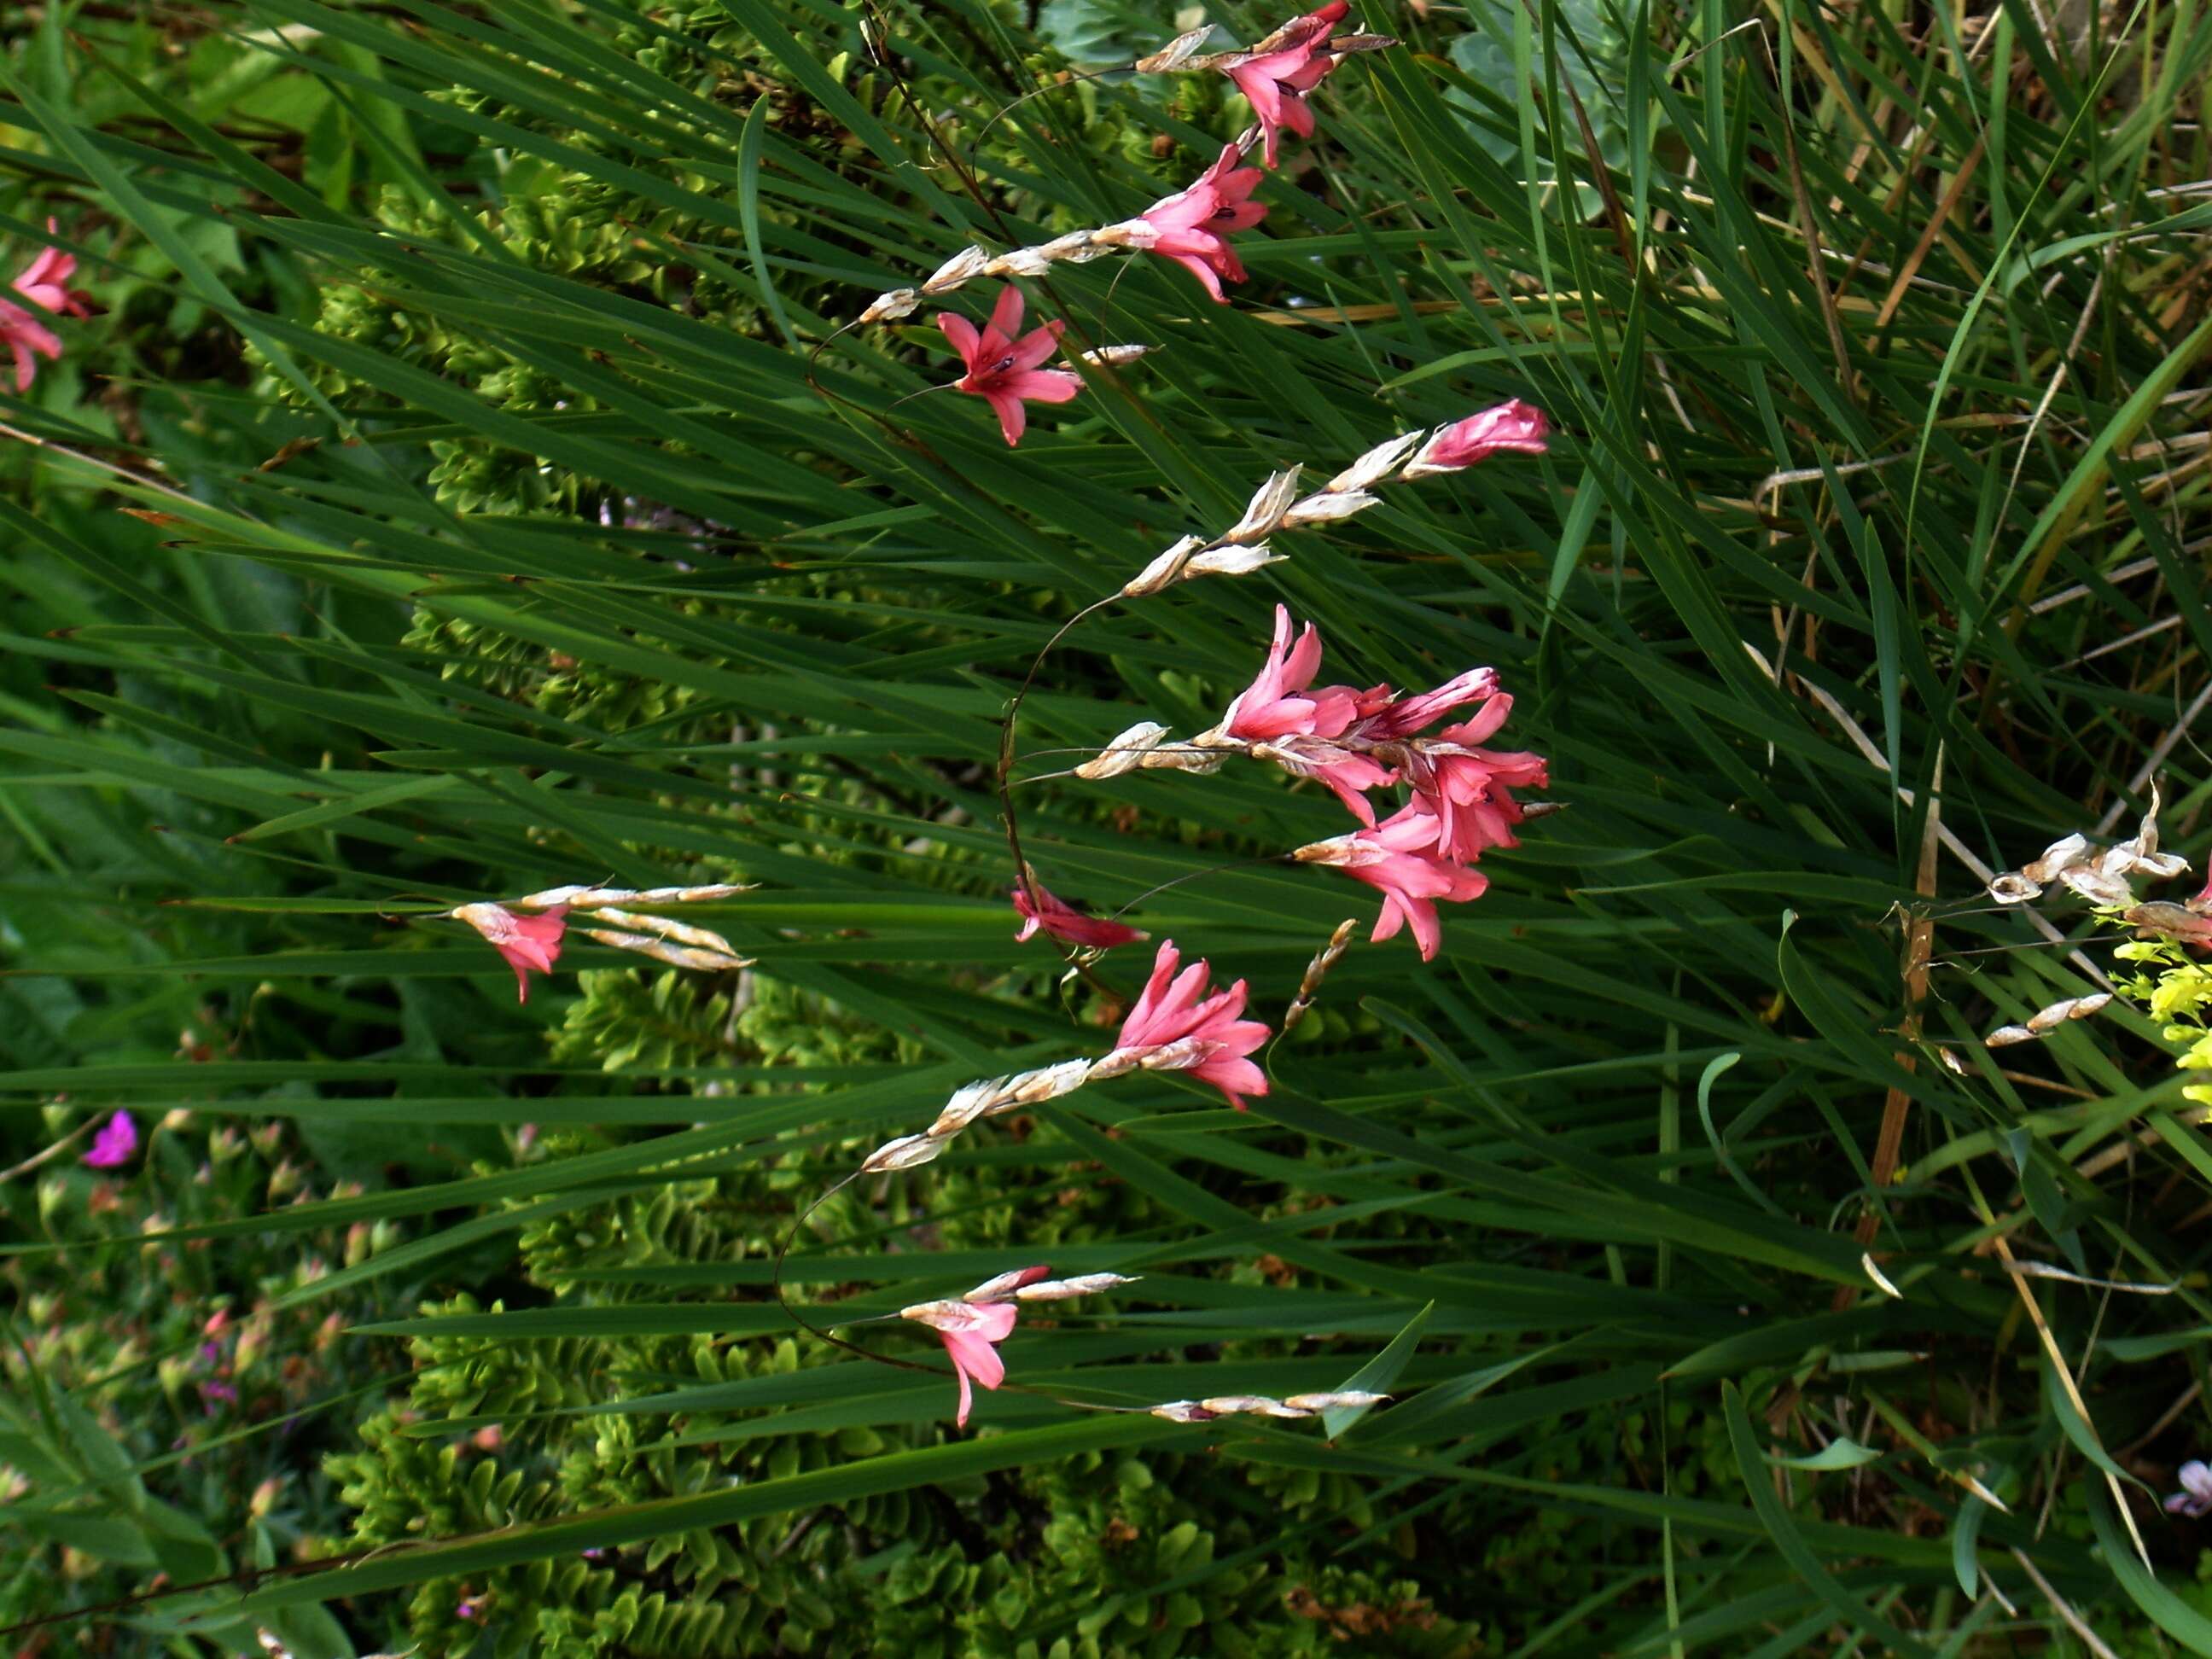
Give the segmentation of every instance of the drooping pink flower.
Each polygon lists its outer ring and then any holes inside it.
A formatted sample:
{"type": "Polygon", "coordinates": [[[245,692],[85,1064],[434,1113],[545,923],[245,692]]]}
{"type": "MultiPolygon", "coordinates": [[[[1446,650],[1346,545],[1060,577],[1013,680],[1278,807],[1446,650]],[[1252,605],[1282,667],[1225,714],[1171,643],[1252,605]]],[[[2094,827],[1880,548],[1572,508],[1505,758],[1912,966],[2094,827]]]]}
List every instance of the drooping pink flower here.
{"type": "Polygon", "coordinates": [[[2198,1517],[2212,1511],[2212,1468],[2203,1462],[2193,1460],[2184,1464],[2178,1472],[2177,1477],[2184,1490],[2166,1498],[2164,1506],[2168,1512],[2198,1517]]]}
{"type": "Polygon", "coordinates": [[[88,1167],[106,1169],[123,1165],[136,1153],[140,1141],[133,1116],[126,1110],[118,1110],[96,1133],[92,1146],[83,1156],[82,1162],[88,1167]]]}
{"type": "Polygon", "coordinates": [[[527,1001],[529,971],[551,972],[562,947],[567,906],[555,906],[534,914],[518,913],[495,903],[477,903],[460,907],[450,914],[469,924],[495,947],[517,974],[519,1001],[527,1001]]]}
{"type": "Polygon", "coordinates": [[[1418,756],[1412,775],[1415,803],[1439,818],[1439,844],[1447,854],[1465,863],[1489,848],[1518,844],[1512,828],[1525,817],[1512,789],[1549,787],[1547,759],[1531,751],[1498,751],[1481,747],[1479,739],[1494,732],[1510,710],[1513,699],[1501,693],[1474,720],[1442,729],[1436,741],[1460,746],[1469,752],[1418,756]]]}
{"type": "Polygon", "coordinates": [[[1334,26],[1350,13],[1348,0],[1330,0],[1329,3],[1295,20],[1270,38],[1271,49],[1260,55],[1232,58],[1224,68],[1250,103],[1264,134],[1264,163],[1270,170],[1278,165],[1279,132],[1285,128],[1302,137],[1310,137],[1315,128],[1314,115],[1304,97],[1334,68],[1336,58],[1325,49],[1334,26]]]}
{"type": "Polygon", "coordinates": [[[2212,875],[2208,875],[2208,879],[2204,887],[2192,897],[2184,902],[2184,908],[2195,914],[2203,915],[2212,913],[2212,875]]]}
{"type": "Polygon", "coordinates": [[[1516,398],[1436,430],[1407,465],[1401,476],[1409,479],[1463,470],[1499,452],[1537,455],[1547,453],[1549,423],[1542,410],[1516,398]]]}
{"type": "MultiPolygon", "coordinates": [[[[89,316],[90,295],[66,286],[76,270],[76,256],[51,246],[41,251],[11,285],[12,290],[55,316],[89,316]]],[[[12,356],[15,371],[15,390],[19,395],[27,392],[34,381],[37,356],[54,362],[63,354],[62,340],[29,310],[6,299],[0,299],[0,337],[12,356]]],[[[47,227],[50,235],[56,232],[56,222],[50,217],[47,227]]]]}
{"type": "Polygon", "coordinates": [[[1017,884],[1012,894],[1012,904],[1024,921],[1015,937],[1017,942],[1025,942],[1041,931],[1063,942],[1080,946],[1105,949],[1147,939],[1146,933],[1108,918],[1094,917],[1076,910],[1038,884],[1035,889],[1042,908],[1032,907],[1026,887],[1017,884]]]}
{"type": "Polygon", "coordinates": [[[1440,820],[1417,800],[1373,829],[1364,829],[1297,849],[1298,860],[1331,866],[1382,892],[1385,900],[1370,942],[1388,940],[1409,921],[1423,960],[1432,959],[1441,943],[1436,902],[1459,902],[1478,898],[1486,890],[1487,878],[1478,871],[1466,868],[1440,846],[1440,820]]]}
{"type": "Polygon", "coordinates": [[[1320,665],[1322,647],[1317,627],[1309,621],[1294,645],[1291,640],[1291,619],[1286,607],[1278,604],[1273,640],[1263,666],[1253,682],[1231,702],[1220,724],[1224,734],[1247,742],[1273,740],[1294,734],[1328,738],[1341,736],[1359,715],[1364,694],[1346,685],[1310,689],[1320,665]]]}
{"type": "Polygon", "coordinates": [[[1112,228],[1126,245],[1158,253],[1188,268],[1217,302],[1227,302],[1221,283],[1245,281],[1246,270],[1226,240],[1229,234],[1261,222],[1268,209],[1249,199],[1262,176],[1260,168],[1242,167],[1243,150],[1233,142],[1225,147],[1205,173],[1187,188],[1154,203],[1134,219],[1112,228]]]}
{"type": "Polygon", "coordinates": [[[1046,370],[1038,367],[1055,353],[1065,324],[1055,320],[1018,336],[1025,304],[1020,291],[1011,283],[1003,287],[988,323],[980,332],[963,317],[951,312],[939,313],[938,325],[963,360],[966,373],[953,385],[960,391],[985,398],[997,415],[1008,447],[1017,446],[1026,427],[1025,400],[1056,404],[1071,400],[1083,389],[1081,377],[1069,370],[1046,370]]]}
{"type": "Polygon", "coordinates": [[[956,1426],[964,1427],[972,1409],[972,1382],[995,1391],[1004,1381],[1005,1365],[994,1346],[1011,1334],[1018,1318],[1018,1307],[1010,1301],[979,1304],[963,1300],[950,1300],[917,1304],[902,1310],[901,1316],[930,1326],[939,1333],[959,1382],[956,1426]]]}
{"type": "MultiPolygon", "coordinates": [[[[1498,695],[1498,676],[1492,667],[1478,667],[1463,672],[1431,690],[1395,700],[1361,722],[1358,735],[1370,741],[1413,737],[1445,714],[1471,701],[1496,698],[1498,695]]],[[[1501,711],[1490,730],[1504,719],[1501,711]]]]}
{"type": "Polygon", "coordinates": [[[1126,1018],[1118,1039],[1119,1048],[1156,1048],[1193,1040],[1192,1059],[1178,1067],[1220,1089],[1236,1109],[1245,1110],[1243,1096],[1264,1096],[1269,1091],[1266,1075],[1247,1057],[1266,1042],[1271,1031],[1264,1023],[1241,1018],[1248,996],[1248,982],[1241,979],[1227,990],[1208,995],[1208,964],[1203,958],[1178,973],[1180,954],[1170,939],[1160,945],[1148,983],[1126,1018]]]}

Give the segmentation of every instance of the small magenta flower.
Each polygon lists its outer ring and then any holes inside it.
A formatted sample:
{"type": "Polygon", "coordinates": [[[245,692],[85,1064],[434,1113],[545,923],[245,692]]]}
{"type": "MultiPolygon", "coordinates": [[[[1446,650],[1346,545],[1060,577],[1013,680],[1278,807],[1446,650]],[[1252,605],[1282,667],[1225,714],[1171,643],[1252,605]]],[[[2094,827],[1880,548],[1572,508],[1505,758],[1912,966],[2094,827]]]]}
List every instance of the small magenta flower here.
{"type": "Polygon", "coordinates": [[[1207,995],[1209,966],[1203,958],[1178,973],[1180,956],[1171,940],[1160,945],[1149,981],[1126,1019],[1117,1041],[1120,1049],[1152,1048],[1191,1042],[1193,1060],[1177,1067],[1221,1090],[1235,1109],[1246,1110],[1243,1096],[1266,1096],[1269,1086],[1265,1074],[1247,1057],[1267,1040],[1271,1031],[1264,1023],[1241,1018],[1248,996],[1248,982],[1240,979],[1226,991],[1207,995]]]}
{"type": "Polygon", "coordinates": [[[566,906],[556,906],[536,914],[517,913],[493,902],[463,905],[450,914],[475,928],[514,969],[518,982],[518,1002],[527,1001],[530,971],[551,972],[561,952],[566,926],[566,906]]]}
{"type": "Polygon", "coordinates": [[[1534,406],[1516,398],[1478,412],[1433,432],[1401,475],[1407,480],[1463,470],[1499,452],[1537,455],[1547,453],[1549,426],[1546,415],[1534,406]]]}
{"type": "Polygon", "coordinates": [[[1073,945],[1105,949],[1147,939],[1147,933],[1111,919],[1091,916],[1078,911],[1037,884],[1035,890],[1042,908],[1032,907],[1027,890],[1018,884],[1012,892],[1012,905],[1024,921],[1015,937],[1017,942],[1025,942],[1040,932],[1073,945]]]}
{"type": "Polygon", "coordinates": [[[1265,164],[1270,170],[1277,166],[1279,134],[1285,127],[1301,137],[1311,137],[1316,121],[1304,97],[1334,68],[1336,58],[1326,49],[1333,28],[1350,13],[1348,0],[1331,0],[1329,3],[1291,22],[1272,37],[1273,48],[1261,55],[1232,59],[1224,70],[1251,104],[1264,133],[1265,164]]]}
{"type": "Polygon", "coordinates": [[[134,1120],[128,1111],[118,1110],[97,1133],[92,1146],[83,1156],[82,1164],[94,1168],[114,1168],[127,1163],[138,1149],[139,1137],[134,1120]]]}
{"type": "Polygon", "coordinates": [[[1056,352],[1065,324],[1055,320],[1018,337],[1025,306],[1018,289],[1009,283],[1002,289],[988,324],[979,332],[967,319],[950,312],[939,313],[938,325],[963,359],[966,372],[954,385],[957,390],[986,398],[995,410],[1007,446],[1018,446],[1026,425],[1025,400],[1055,404],[1072,400],[1083,389],[1081,377],[1069,370],[1046,370],[1038,367],[1056,352]]]}
{"type": "Polygon", "coordinates": [[[964,1428],[972,1410],[973,1383],[995,1391],[1004,1381],[1006,1367],[994,1346],[1010,1335],[1018,1320],[1018,1307],[1009,1301],[978,1304],[963,1299],[921,1304],[902,1310],[900,1316],[933,1328],[941,1339],[957,1378],[959,1396],[955,1425],[964,1428]]]}
{"type": "MultiPolygon", "coordinates": [[[[76,267],[76,257],[52,246],[41,251],[12,284],[12,291],[56,316],[88,316],[91,295],[66,286],[76,267]]],[[[57,362],[63,353],[62,340],[26,308],[0,298],[0,337],[13,357],[17,394],[28,392],[37,372],[35,356],[57,362]]],[[[56,234],[56,221],[48,219],[48,234],[56,234]]]]}
{"type": "Polygon", "coordinates": [[[2203,1462],[2191,1460],[2179,1468],[2177,1477],[2184,1490],[2166,1498],[2164,1507],[2168,1512],[2198,1517],[2212,1511],[2212,1468],[2203,1462]]]}
{"type": "Polygon", "coordinates": [[[1465,867],[1438,845],[1442,825],[1418,800],[1378,825],[1302,847],[1293,855],[1300,861],[1330,865],[1382,892],[1385,900],[1370,942],[1386,941],[1410,921],[1423,960],[1432,959],[1440,945],[1440,927],[1435,902],[1460,902],[1480,897],[1486,890],[1487,877],[1465,867]]]}

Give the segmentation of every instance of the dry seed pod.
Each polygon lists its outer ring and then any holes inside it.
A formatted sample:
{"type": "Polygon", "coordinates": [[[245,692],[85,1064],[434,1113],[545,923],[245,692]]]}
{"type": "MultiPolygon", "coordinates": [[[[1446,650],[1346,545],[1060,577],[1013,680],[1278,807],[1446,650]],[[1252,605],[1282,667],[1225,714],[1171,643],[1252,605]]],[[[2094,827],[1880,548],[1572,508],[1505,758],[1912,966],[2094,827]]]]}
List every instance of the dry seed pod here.
{"type": "Polygon", "coordinates": [[[1285,1397],[1284,1404],[1297,1409],[1318,1412],[1344,1409],[1364,1409],[1387,1401],[1391,1397],[1386,1394],[1347,1389],[1334,1391],[1297,1395],[1285,1397]]]}
{"type": "Polygon", "coordinates": [[[1129,727],[1112,738],[1098,756],[1073,768],[1073,775],[1091,781],[1118,776],[1140,766],[1146,756],[1157,748],[1168,734],[1166,726],[1145,720],[1129,727]]]}
{"type": "Polygon", "coordinates": [[[878,1173],[907,1170],[932,1161],[943,1152],[947,1141],[925,1134],[905,1136],[884,1144],[870,1155],[860,1166],[863,1173],[878,1173]]]}
{"type": "Polygon", "coordinates": [[[1363,490],[1389,475],[1422,440],[1424,433],[1417,430],[1389,440],[1364,453],[1323,486],[1323,493],[1342,493],[1363,490]]]}
{"type": "Polygon", "coordinates": [[[1118,366],[1138,360],[1158,348],[1142,343],[1109,344],[1079,353],[1081,361],[1093,366],[1118,366]]]}
{"type": "Polygon", "coordinates": [[[1985,1047],[1992,1048],[2008,1046],[2034,1040],[2039,1034],[2022,1025],[2007,1025],[1991,1033],[1984,1040],[1985,1047]]]}
{"type": "Polygon", "coordinates": [[[920,285],[922,294],[933,295],[956,289],[983,273],[992,258],[985,249],[971,245],[957,252],[920,285]]]}
{"type": "Polygon", "coordinates": [[[1380,503],[1382,498],[1363,489],[1340,493],[1321,492],[1293,504],[1281,520],[1285,528],[1339,521],[1380,503]]]}
{"type": "Polygon", "coordinates": [[[2047,884],[2057,878],[2063,871],[2083,861],[2091,850],[2091,844],[2086,836],[2076,831],[2051,844],[2038,859],[2022,866],[2020,873],[2036,883],[2047,884]]]}
{"type": "Polygon", "coordinates": [[[2104,906],[2117,906],[2129,904],[2133,897],[2131,890],[2124,880],[2105,873],[2093,866],[2074,866],[2060,872],[2059,879],[2069,889],[2094,904],[2104,906]]]}
{"type": "Polygon", "coordinates": [[[1986,890],[1990,896],[2000,904],[2012,904],[2029,902],[2039,896],[2045,890],[2042,886],[2020,872],[2002,872],[1989,882],[1986,890]]]}
{"type": "Polygon", "coordinates": [[[1238,522],[1218,538],[1220,543],[1247,544],[1261,540],[1281,525],[1296,494],[1302,467],[1297,465],[1271,475],[1255,491],[1238,522]]]}
{"type": "Polygon", "coordinates": [[[2171,938],[2197,945],[2212,945],[2212,920],[2183,905],[2154,901],[2133,906],[2124,914],[2124,919],[2136,927],[2140,933],[2171,938]]]}
{"type": "Polygon", "coordinates": [[[1193,1401],[1176,1401],[1159,1404],[1149,1408],[1150,1414],[1174,1422],[1188,1424],[1213,1421],[1219,1414],[1193,1401]]]}
{"type": "Polygon", "coordinates": [[[1019,1301],[1054,1301],[1103,1293],[1125,1285],[1138,1282],[1136,1279],[1109,1273],[1098,1273],[1061,1279],[1034,1283],[1017,1288],[1014,1294],[1019,1301]]]}
{"type": "Polygon", "coordinates": [[[2038,1035],[2041,1035],[2069,1021],[2094,1015],[2112,1002],[2112,994],[2100,992],[2058,1001],[2039,1010],[2027,1021],[2027,1030],[2038,1035]]]}
{"type": "Polygon", "coordinates": [[[1194,57],[1213,32],[1214,25],[1207,24],[1177,36],[1159,51],[1135,61],[1132,67],[1138,73],[1147,74],[1172,72],[1181,68],[1194,57]]]}

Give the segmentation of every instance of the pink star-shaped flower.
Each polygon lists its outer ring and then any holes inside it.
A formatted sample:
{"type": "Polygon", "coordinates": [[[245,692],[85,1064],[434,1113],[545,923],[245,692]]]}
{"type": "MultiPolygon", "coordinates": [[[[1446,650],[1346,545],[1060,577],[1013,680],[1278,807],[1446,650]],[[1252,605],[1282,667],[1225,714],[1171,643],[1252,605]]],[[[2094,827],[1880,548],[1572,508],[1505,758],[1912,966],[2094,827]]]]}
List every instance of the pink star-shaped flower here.
{"type": "Polygon", "coordinates": [[[953,385],[962,392],[985,398],[995,410],[1007,446],[1017,446],[1026,427],[1025,400],[1057,404],[1073,399],[1083,389],[1080,377],[1070,370],[1045,370],[1038,367],[1055,353],[1065,324],[1054,320],[1018,337],[1025,304],[1020,291],[1010,283],[1002,289],[988,323],[981,331],[957,313],[939,313],[939,327],[961,356],[966,371],[953,385]]]}

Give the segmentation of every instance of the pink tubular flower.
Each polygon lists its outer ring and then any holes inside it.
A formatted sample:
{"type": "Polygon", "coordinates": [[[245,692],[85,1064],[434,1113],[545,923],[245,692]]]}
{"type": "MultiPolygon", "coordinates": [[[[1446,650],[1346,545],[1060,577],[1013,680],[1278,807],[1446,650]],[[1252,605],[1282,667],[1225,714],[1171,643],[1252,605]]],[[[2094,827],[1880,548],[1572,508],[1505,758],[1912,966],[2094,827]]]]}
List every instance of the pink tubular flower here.
{"type": "Polygon", "coordinates": [[[1262,175],[1260,168],[1242,167],[1243,151],[1237,143],[1230,143],[1205,173],[1184,190],[1155,202],[1136,218],[1114,228],[1127,245],[1155,252],[1185,266],[1199,279],[1217,302],[1226,302],[1221,283],[1244,281],[1247,272],[1225,239],[1230,234],[1257,225],[1266,216],[1267,206],[1249,200],[1262,175]]]}
{"type": "Polygon", "coordinates": [[[1285,128],[1302,137],[1310,137],[1315,128],[1314,116],[1304,98],[1334,69],[1336,59],[1326,50],[1332,30],[1350,12],[1349,0],[1330,0],[1329,3],[1291,22],[1272,37],[1273,50],[1226,64],[1226,72],[1251,104],[1264,133],[1265,164],[1270,170],[1278,165],[1279,131],[1285,128]]]}
{"type": "Polygon", "coordinates": [[[1273,641],[1260,674],[1231,702],[1219,727],[1226,736],[1245,741],[1265,741],[1292,735],[1331,738],[1340,736],[1360,714],[1363,694],[1346,686],[1330,686],[1311,692],[1311,683],[1319,668],[1322,647],[1316,626],[1308,622],[1294,646],[1291,641],[1291,618],[1285,606],[1278,605],[1273,641]]]}
{"type": "Polygon", "coordinates": [[[1265,1023],[1241,1018],[1248,994],[1248,983],[1241,979],[1227,990],[1207,996],[1208,965],[1202,958],[1178,974],[1180,956],[1172,941],[1164,941],[1157,952],[1154,969],[1142,994],[1128,1014],[1117,1040],[1120,1049],[1158,1048],[1188,1041],[1194,1044],[1192,1061],[1170,1069],[1184,1069],[1222,1091],[1236,1110],[1245,1110],[1243,1095],[1263,1096],[1268,1092],[1267,1079],[1248,1057],[1271,1035],[1265,1023]]]}
{"type": "Polygon", "coordinates": [[[1517,398],[1478,412],[1433,432],[1401,475],[1408,480],[1466,469],[1499,452],[1538,455],[1547,453],[1549,423],[1542,410],[1517,398]]]}
{"type": "MultiPolygon", "coordinates": [[[[89,316],[90,295],[67,287],[77,264],[75,257],[55,247],[43,249],[13,283],[11,290],[55,316],[89,316]]],[[[58,361],[63,350],[62,341],[31,312],[7,300],[0,299],[0,337],[14,359],[17,394],[27,393],[37,373],[34,356],[58,361]]],[[[48,234],[55,234],[56,222],[49,218],[48,234]]]]}
{"type": "Polygon", "coordinates": [[[958,1404],[955,1425],[964,1429],[972,1408],[972,1382],[994,1391],[1004,1382],[1005,1366],[994,1346],[1011,1334],[1018,1317],[1018,1307],[1011,1302],[979,1304],[961,1300],[921,1304],[902,1310],[901,1316],[930,1326],[939,1334],[958,1381],[958,1404]]]}
{"type": "Polygon", "coordinates": [[[939,313],[938,325],[963,359],[966,373],[953,385],[960,391],[987,398],[997,415],[1007,445],[1017,446],[1026,427],[1024,400],[1058,404],[1073,399],[1082,389],[1081,377],[1071,371],[1042,369],[1039,367],[1057,350],[1064,323],[1053,321],[1018,337],[1025,303],[1020,291],[1010,283],[1002,289],[988,323],[980,332],[964,318],[950,312],[939,313]]]}
{"type": "Polygon", "coordinates": [[[95,1134],[93,1146],[83,1155],[82,1163],[87,1166],[103,1169],[118,1167],[127,1162],[137,1151],[140,1141],[134,1120],[128,1111],[118,1110],[95,1134]]]}
{"type": "Polygon", "coordinates": [[[527,1000],[529,970],[550,973],[561,952],[565,928],[566,906],[556,906],[537,914],[520,914],[496,904],[481,903],[460,907],[451,915],[471,926],[495,947],[517,974],[519,1002],[527,1000]]]}
{"type": "Polygon", "coordinates": [[[2179,1468],[2177,1478],[2184,1490],[2166,1498],[2163,1507],[2169,1512],[2200,1517],[2212,1510],[2212,1468],[2202,1461],[2190,1461],[2179,1468]]]}
{"type": "MultiPolygon", "coordinates": [[[[1461,673],[1431,691],[1395,700],[1361,723],[1358,735],[1371,740],[1407,738],[1414,735],[1443,714],[1469,702],[1498,698],[1498,681],[1494,669],[1480,666],[1461,673]]],[[[1486,735],[1505,717],[1501,709],[1483,734],[1486,735]]],[[[1476,722],[1491,719],[1487,708],[1476,722]]],[[[1503,699],[1505,708],[1510,709],[1510,699],[1503,699]]]]}
{"type": "Polygon", "coordinates": [[[1147,939],[1146,933],[1110,919],[1091,916],[1076,910],[1037,884],[1035,890],[1042,908],[1032,907],[1026,888],[1018,884],[1012,893],[1012,902],[1024,922],[1015,936],[1016,942],[1025,942],[1041,932],[1070,945],[1103,949],[1147,939]]]}
{"type": "Polygon", "coordinates": [[[1532,751],[1497,751],[1480,747],[1480,738],[1493,732],[1511,707],[1510,696],[1501,695],[1474,720],[1443,729],[1437,740],[1464,747],[1468,753],[1426,756],[1414,778],[1414,804],[1438,817],[1440,846],[1449,856],[1466,862],[1490,848],[1517,845],[1512,829],[1525,816],[1511,789],[1548,787],[1547,762],[1532,751]]]}
{"type": "Polygon", "coordinates": [[[1439,842],[1441,826],[1438,818],[1417,800],[1371,830],[1364,829],[1297,849],[1298,860],[1333,866],[1384,893],[1384,903],[1370,942],[1388,940],[1409,921],[1423,960],[1432,960],[1440,945],[1440,927],[1434,902],[1461,902],[1481,896],[1488,881],[1480,872],[1463,867],[1439,842]]]}

